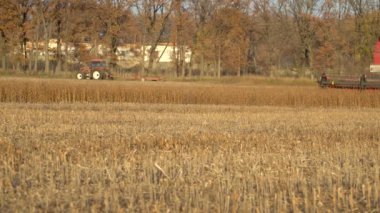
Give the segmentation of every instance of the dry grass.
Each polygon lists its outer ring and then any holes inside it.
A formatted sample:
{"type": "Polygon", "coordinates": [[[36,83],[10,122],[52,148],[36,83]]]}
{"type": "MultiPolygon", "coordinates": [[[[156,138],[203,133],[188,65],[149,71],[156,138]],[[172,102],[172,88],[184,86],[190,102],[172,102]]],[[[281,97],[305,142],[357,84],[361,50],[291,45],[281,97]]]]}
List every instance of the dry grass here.
{"type": "Polygon", "coordinates": [[[99,81],[55,80],[27,79],[11,78],[0,79],[0,102],[37,103],[88,102],[101,103],[108,102],[151,103],[174,104],[197,104],[263,106],[285,106],[308,107],[380,107],[380,92],[376,91],[343,90],[335,89],[320,89],[316,85],[310,86],[273,86],[239,84],[193,83],[151,82],[99,81]]]}
{"type": "Polygon", "coordinates": [[[100,103],[77,103],[43,104],[1,103],[0,109],[0,212],[61,211],[135,211],[236,212],[285,212],[289,211],[318,212],[335,211],[378,212],[380,207],[380,154],[379,109],[361,108],[353,109],[266,107],[191,105],[100,103]]]}
{"type": "Polygon", "coordinates": [[[380,109],[380,91],[368,91],[321,89],[315,86],[300,85],[296,86],[250,85],[246,82],[222,84],[218,83],[197,83],[100,81],[47,80],[12,78],[1,78],[0,83],[0,212],[102,211],[175,212],[324,212],[329,211],[380,212],[380,109]]]}

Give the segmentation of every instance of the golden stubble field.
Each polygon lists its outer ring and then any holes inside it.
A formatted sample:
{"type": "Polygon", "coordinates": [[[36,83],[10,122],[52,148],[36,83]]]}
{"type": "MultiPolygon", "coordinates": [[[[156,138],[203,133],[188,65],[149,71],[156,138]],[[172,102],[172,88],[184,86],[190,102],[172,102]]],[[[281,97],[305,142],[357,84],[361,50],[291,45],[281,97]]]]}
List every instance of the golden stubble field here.
{"type": "MultiPolygon", "coordinates": [[[[117,82],[109,83],[88,82],[82,83],[60,81],[13,79],[9,81],[0,81],[1,94],[0,113],[0,212],[61,211],[82,211],[201,212],[320,212],[333,211],[380,212],[380,110],[378,106],[380,96],[377,91],[324,90],[312,87],[270,86],[261,88],[265,96],[260,96],[260,87],[229,85],[230,86],[168,83],[145,84],[117,82]],[[57,94],[73,94],[80,83],[88,88],[117,88],[125,93],[123,97],[130,97],[127,89],[135,88],[135,92],[145,98],[131,103],[107,99],[100,95],[98,100],[54,99],[39,99],[45,91],[53,91],[57,94]],[[183,93],[195,95],[200,91],[212,91],[196,100],[205,102],[191,104],[170,102],[173,93],[179,96],[183,93]],[[28,99],[22,99],[25,88],[37,88],[46,87],[28,99]],[[242,102],[241,93],[262,98],[260,103],[242,102]],[[301,92],[295,100],[316,104],[295,105],[286,99],[294,96],[296,88],[301,92]],[[3,93],[12,86],[19,99],[12,100],[13,96],[3,93]],[[318,99],[311,103],[309,95],[312,91],[318,99]],[[343,105],[348,99],[360,104],[343,105]],[[269,105],[264,97],[276,97],[269,105]],[[212,99],[230,103],[228,104],[212,103],[212,99]],[[149,99],[148,93],[154,90],[156,95],[149,99]],[[227,94],[231,91],[241,91],[237,94],[227,94]],[[283,97],[277,93],[289,95],[283,97]],[[27,82],[26,86],[19,81],[27,82]],[[368,100],[365,104],[359,101],[368,100]]],[[[117,92],[106,94],[117,96],[117,92]]]]}

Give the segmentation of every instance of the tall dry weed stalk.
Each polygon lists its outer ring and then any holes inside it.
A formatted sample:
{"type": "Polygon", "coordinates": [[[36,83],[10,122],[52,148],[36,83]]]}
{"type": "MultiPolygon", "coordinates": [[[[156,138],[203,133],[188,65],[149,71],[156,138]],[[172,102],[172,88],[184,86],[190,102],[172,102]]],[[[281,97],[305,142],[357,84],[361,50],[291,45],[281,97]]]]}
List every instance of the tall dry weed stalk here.
{"type": "Polygon", "coordinates": [[[306,107],[380,107],[380,91],[365,91],[333,89],[321,89],[316,86],[247,86],[212,84],[201,84],[191,83],[181,84],[177,83],[131,82],[113,82],[107,81],[103,82],[85,81],[80,82],[69,80],[52,80],[2,79],[0,82],[0,102],[35,103],[58,103],[91,102],[95,103],[112,102],[178,104],[202,104],[225,105],[287,106],[306,107]]]}

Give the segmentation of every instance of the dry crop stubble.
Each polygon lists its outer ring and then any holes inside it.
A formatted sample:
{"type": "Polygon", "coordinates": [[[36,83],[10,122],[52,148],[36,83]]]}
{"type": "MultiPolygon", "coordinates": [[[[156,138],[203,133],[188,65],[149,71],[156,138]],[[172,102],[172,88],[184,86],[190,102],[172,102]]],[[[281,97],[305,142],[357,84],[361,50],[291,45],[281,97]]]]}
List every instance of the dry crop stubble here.
{"type": "Polygon", "coordinates": [[[0,109],[1,118],[0,149],[2,154],[0,158],[0,211],[65,211],[69,209],[104,211],[211,211],[221,212],[232,211],[259,212],[286,211],[377,211],[379,207],[380,178],[379,174],[380,150],[379,144],[380,110],[376,108],[307,108],[195,105],[106,103],[60,103],[46,104],[2,103],[0,109]]]}

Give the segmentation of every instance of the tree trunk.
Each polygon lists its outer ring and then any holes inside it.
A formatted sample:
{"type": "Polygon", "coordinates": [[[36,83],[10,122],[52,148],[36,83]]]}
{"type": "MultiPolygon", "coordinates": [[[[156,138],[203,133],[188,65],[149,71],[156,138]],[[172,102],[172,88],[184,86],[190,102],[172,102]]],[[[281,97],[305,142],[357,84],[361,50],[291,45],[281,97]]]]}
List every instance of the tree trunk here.
{"type": "Polygon", "coordinates": [[[237,76],[240,77],[241,75],[241,60],[240,62],[241,54],[241,49],[239,46],[238,51],[238,65],[237,76]]]}
{"type": "Polygon", "coordinates": [[[141,60],[140,65],[141,63],[140,77],[144,77],[145,75],[145,50],[146,52],[145,45],[145,35],[143,35],[141,46],[142,49],[141,52],[142,50],[141,55],[141,60]]]}
{"type": "Polygon", "coordinates": [[[69,45],[67,41],[65,44],[65,55],[63,63],[63,67],[64,71],[67,71],[65,72],[69,71],[68,64],[69,53],[68,49],[68,45],[69,45]]]}
{"type": "Polygon", "coordinates": [[[26,48],[27,42],[27,38],[26,33],[25,24],[27,20],[28,14],[28,10],[27,10],[22,13],[22,19],[20,25],[21,29],[23,29],[21,40],[21,54],[23,54],[23,57],[20,57],[21,61],[22,70],[25,71],[26,71],[26,63],[28,59],[27,49],[26,48]]]}
{"type": "Polygon", "coordinates": [[[204,77],[205,70],[205,66],[204,55],[202,51],[200,66],[201,66],[200,75],[200,77],[204,77]]]}
{"type": "Polygon", "coordinates": [[[185,73],[186,75],[185,70],[186,72],[185,67],[185,57],[184,48],[185,47],[181,46],[180,55],[181,61],[180,59],[180,64],[181,68],[182,78],[185,78],[185,73]]]}
{"type": "Polygon", "coordinates": [[[57,72],[61,72],[62,70],[62,61],[61,46],[61,41],[59,37],[57,40],[57,65],[56,70],[57,72]]]}
{"type": "Polygon", "coordinates": [[[221,76],[221,44],[219,44],[218,49],[218,58],[217,73],[217,77],[220,78],[221,76]]]}
{"type": "Polygon", "coordinates": [[[33,60],[35,48],[34,47],[34,42],[32,45],[32,48],[29,54],[28,63],[28,70],[29,72],[32,71],[33,64],[33,60]]]}
{"type": "Polygon", "coordinates": [[[148,66],[147,72],[150,73],[148,72],[152,72],[154,64],[154,55],[156,47],[156,45],[153,45],[149,51],[149,55],[148,66]]]}
{"type": "Polygon", "coordinates": [[[309,46],[308,44],[304,51],[304,65],[309,68],[310,67],[312,66],[311,52],[311,48],[309,46]]]}
{"type": "Polygon", "coordinates": [[[177,76],[179,69],[179,63],[178,65],[179,58],[177,57],[179,57],[177,49],[178,49],[176,40],[174,43],[175,43],[172,48],[173,49],[174,65],[174,77],[178,77],[177,76]]]}
{"type": "Polygon", "coordinates": [[[19,72],[20,70],[20,61],[18,58],[16,61],[16,70],[14,71],[19,72]]]}
{"type": "Polygon", "coordinates": [[[191,53],[189,65],[189,71],[188,75],[191,79],[192,78],[193,72],[193,55],[195,54],[193,50],[191,53]]]}
{"type": "Polygon", "coordinates": [[[35,41],[33,42],[34,49],[33,53],[34,65],[33,69],[36,74],[39,70],[38,69],[38,63],[40,51],[39,49],[40,35],[40,25],[39,18],[40,17],[36,16],[37,20],[37,25],[35,29],[35,41]]]}
{"type": "Polygon", "coordinates": [[[57,65],[56,70],[57,72],[61,72],[62,70],[62,55],[61,46],[62,48],[61,39],[61,20],[57,20],[57,44],[56,55],[57,65]]]}
{"type": "Polygon", "coordinates": [[[313,67],[313,56],[312,45],[309,44],[308,47],[308,61],[309,67],[313,67]]]}
{"type": "Polygon", "coordinates": [[[39,33],[37,33],[36,38],[36,42],[33,43],[35,43],[34,46],[35,44],[35,49],[33,53],[34,61],[34,72],[38,72],[38,66],[39,50],[39,33]]]}
{"type": "Polygon", "coordinates": [[[1,31],[0,32],[0,51],[1,55],[0,55],[2,63],[2,69],[5,70],[6,70],[6,60],[5,62],[6,58],[5,40],[4,38],[1,31]]]}
{"type": "Polygon", "coordinates": [[[50,35],[49,36],[50,32],[49,33],[50,29],[50,25],[49,23],[47,27],[45,23],[44,30],[44,41],[45,45],[44,43],[45,59],[45,73],[48,73],[50,70],[49,52],[49,47],[48,49],[49,45],[50,35]]]}
{"type": "Polygon", "coordinates": [[[5,70],[7,70],[7,66],[6,55],[7,54],[3,53],[2,58],[2,68],[5,70]]]}
{"type": "Polygon", "coordinates": [[[217,72],[218,68],[217,69],[218,65],[218,61],[216,56],[215,58],[212,65],[212,70],[213,76],[217,76],[217,72]]]}

